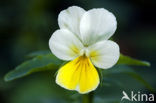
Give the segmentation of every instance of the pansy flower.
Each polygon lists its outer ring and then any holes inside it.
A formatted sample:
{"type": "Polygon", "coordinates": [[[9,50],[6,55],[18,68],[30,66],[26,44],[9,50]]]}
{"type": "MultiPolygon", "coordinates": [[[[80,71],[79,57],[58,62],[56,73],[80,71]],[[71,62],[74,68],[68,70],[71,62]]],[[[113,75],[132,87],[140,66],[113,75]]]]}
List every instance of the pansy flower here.
{"type": "Polygon", "coordinates": [[[70,90],[75,90],[82,94],[87,93],[94,90],[98,87],[100,80],[98,72],[96,68],[105,69],[111,68],[112,66],[116,64],[119,58],[120,53],[118,44],[110,40],[108,40],[114,33],[117,27],[117,22],[115,17],[112,13],[107,10],[103,8],[92,9],[87,11],[86,11],[82,8],[75,6],[71,6],[73,7],[70,7],[65,10],[61,11],[58,17],[58,22],[60,29],[56,30],[52,35],[49,41],[49,46],[53,54],[60,59],[65,61],[69,61],[69,62],[62,66],[58,71],[56,78],[56,83],[62,87],[67,89],[70,90]]]}

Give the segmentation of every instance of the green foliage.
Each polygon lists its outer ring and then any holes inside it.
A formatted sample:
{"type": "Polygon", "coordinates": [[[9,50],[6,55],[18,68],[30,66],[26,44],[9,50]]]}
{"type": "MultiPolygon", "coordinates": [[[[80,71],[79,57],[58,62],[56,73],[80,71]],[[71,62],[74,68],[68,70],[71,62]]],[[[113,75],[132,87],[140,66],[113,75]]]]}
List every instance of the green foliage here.
{"type": "MultiPolygon", "coordinates": [[[[109,88],[115,88],[111,86],[114,86],[123,89],[125,85],[123,81],[115,78],[114,77],[112,78],[111,76],[117,75],[119,76],[123,74],[126,75],[123,77],[127,76],[132,78],[138,82],[146,88],[151,91],[154,91],[154,89],[137,73],[133,70],[135,68],[127,65],[140,66],[149,66],[151,65],[147,62],[134,59],[128,56],[125,56],[121,54],[118,62],[117,65],[111,68],[106,70],[98,69],[101,76],[101,86],[98,87],[101,87],[102,89],[106,89],[106,90],[103,91],[107,92],[107,89],[109,88]]],[[[13,70],[6,74],[4,78],[5,81],[9,81],[26,76],[27,75],[37,72],[48,71],[50,70],[53,71],[53,75],[64,62],[60,60],[51,53],[48,51],[37,51],[39,52],[35,52],[28,55],[26,56],[30,59],[28,60],[27,60],[18,66],[13,70]]],[[[113,95],[109,98],[108,97],[103,99],[106,95],[106,93],[102,93],[101,95],[101,90],[100,92],[96,92],[95,96],[95,100],[98,102],[96,103],[102,103],[102,101],[105,101],[109,103],[120,103],[120,101],[116,98],[113,97],[113,95]]],[[[68,102],[69,103],[70,100],[74,101],[76,101],[71,103],[80,103],[80,94],[73,92],[68,92],[67,94],[72,96],[67,96],[67,99],[64,99],[63,103],[64,102],[68,102]]],[[[64,89],[59,87],[58,86],[56,90],[52,90],[52,94],[49,95],[52,95],[54,94],[60,96],[62,90],[64,93],[64,89]],[[56,91],[60,90],[59,93],[56,91]]],[[[55,99],[55,98],[48,101],[57,101],[62,99],[55,99]]],[[[55,79],[54,76],[52,79],[52,80],[54,83],[55,79]]],[[[51,83],[54,85],[54,89],[56,85],[57,84],[53,83],[51,83]]],[[[50,81],[48,78],[47,82],[50,81]]],[[[114,90],[110,90],[112,91],[114,92],[114,90]]],[[[114,95],[116,94],[112,93],[110,94],[115,94],[114,95]]],[[[32,90],[31,90],[32,92],[34,91],[32,90]]],[[[111,92],[109,91],[108,91],[109,93],[111,92]]],[[[44,81],[43,79],[42,82],[44,81]]]]}
{"type": "MultiPolygon", "coordinates": [[[[131,77],[132,78],[136,80],[144,86],[144,87],[153,92],[155,91],[154,88],[152,88],[150,84],[149,84],[137,73],[130,67],[123,65],[118,65],[114,66],[114,67],[107,70],[104,70],[103,73],[104,76],[117,74],[121,75],[119,74],[124,74],[131,77]]],[[[111,82],[112,84],[112,82],[116,84],[121,87],[123,87],[123,86],[119,81],[114,78],[114,79],[111,80],[110,78],[109,82],[111,82]]],[[[106,79],[104,79],[104,81],[109,81],[106,79]]]]}
{"type": "MultiPolygon", "coordinates": [[[[30,60],[24,62],[18,66],[13,70],[6,74],[4,78],[6,82],[7,81],[13,80],[27,75],[28,75],[32,73],[41,71],[52,70],[58,68],[60,64],[61,66],[62,62],[62,61],[58,59],[53,55],[51,54],[47,54],[43,55],[39,55],[30,60]]],[[[35,53],[34,54],[35,56],[35,53]]]]}
{"type": "MultiPolygon", "coordinates": [[[[51,54],[52,55],[50,51],[46,50],[42,50],[44,51],[39,51],[33,52],[27,55],[26,57],[30,58],[42,55],[51,54]]],[[[52,57],[54,58],[52,59],[58,59],[56,58],[52,57]]]]}
{"type": "Polygon", "coordinates": [[[122,54],[120,54],[120,56],[119,60],[117,64],[122,64],[129,65],[142,66],[150,66],[150,63],[146,61],[143,61],[132,58],[128,56],[126,56],[122,54]]]}
{"type": "Polygon", "coordinates": [[[11,101],[11,103],[71,103],[70,101],[74,102],[72,95],[75,93],[71,91],[68,91],[62,88],[55,84],[55,81],[54,72],[42,72],[31,75],[27,78],[23,78],[23,82],[18,83],[17,89],[13,90],[13,94],[8,97],[11,101]]]}
{"type": "MultiPolygon", "coordinates": [[[[6,82],[7,81],[13,80],[30,74],[31,74],[35,72],[50,70],[55,70],[53,69],[59,68],[59,66],[64,62],[60,60],[53,55],[48,51],[39,51],[32,53],[26,56],[33,58],[24,62],[18,66],[13,70],[6,74],[4,78],[6,82]]],[[[121,54],[120,57],[120,58],[117,64],[133,65],[140,66],[149,66],[150,64],[148,62],[137,60],[127,56],[125,56],[121,54]]],[[[126,71],[129,69],[125,69],[123,70],[119,70],[115,71],[120,73],[126,70],[126,71]]],[[[116,70],[115,68],[114,70],[116,70]]]]}

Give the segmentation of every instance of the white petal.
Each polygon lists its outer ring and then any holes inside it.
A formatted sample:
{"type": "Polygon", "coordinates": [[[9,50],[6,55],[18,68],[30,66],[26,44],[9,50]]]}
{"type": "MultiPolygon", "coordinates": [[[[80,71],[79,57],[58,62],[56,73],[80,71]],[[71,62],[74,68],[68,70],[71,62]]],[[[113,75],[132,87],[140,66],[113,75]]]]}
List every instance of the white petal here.
{"type": "Polygon", "coordinates": [[[60,29],[65,28],[71,31],[75,34],[79,36],[80,32],[80,28],[79,30],[80,25],[80,21],[82,16],[85,12],[85,10],[81,8],[76,6],[71,6],[73,7],[70,7],[65,10],[61,11],[58,17],[58,19],[59,27],[62,28],[60,29]]]}
{"type": "Polygon", "coordinates": [[[83,16],[80,23],[80,27],[81,39],[82,39],[84,44],[87,45],[95,43],[97,41],[102,40],[106,40],[110,38],[112,36],[116,29],[117,25],[116,19],[114,15],[110,12],[105,9],[101,8],[99,9],[92,9],[86,12],[83,16]]]}
{"type": "Polygon", "coordinates": [[[91,60],[95,66],[100,68],[107,69],[111,67],[116,64],[119,58],[120,53],[118,44],[117,44],[114,42],[109,40],[106,40],[98,42],[97,43],[87,48],[89,49],[86,51],[88,51],[87,55],[90,56],[91,60]]]}
{"type": "Polygon", "coordinates": [[[51,37],[49,41],[49,46],[53,54],[59,58],[63,60],[71,60],[75,58],[80,55],[80,51],[83,47],[82,43],[80,41],[73,33],[66,29],[61,29],[56,31],[55,31],[51,37]]]}

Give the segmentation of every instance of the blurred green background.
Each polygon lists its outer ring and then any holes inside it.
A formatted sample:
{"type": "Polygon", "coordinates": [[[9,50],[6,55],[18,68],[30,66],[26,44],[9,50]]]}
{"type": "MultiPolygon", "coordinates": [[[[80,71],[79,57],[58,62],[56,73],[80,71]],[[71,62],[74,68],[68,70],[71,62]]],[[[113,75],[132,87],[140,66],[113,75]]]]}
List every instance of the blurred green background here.
{"type": "MultiPolygon", "coordinates": [[[[118,23],[118,27],[116,33],[115,31],[114,40],[120,45],[121,53],[143,60],[148,60],[151,64],[151,68],[139,68],[135,69],[152,87],[156,89],[156,83],[155,79],[156,71],[156,54],[155,56],[156,50],[156,10],[154,0],[2,0],[0,2],[0,66],[0,103],[80,103],[76,101],[82,98],[75,93],[61,88],[55,84],[54,77],[55,72],[52,71],[48,72],[36,73],[20,79],[10,82],[4,82],[3,77],[8,71],[13,69],[19,64],[26,59],[28,59],[24,56],[31,52],[41,50],[49,50],[48,41],[51,35],[58,27],[57,18],[60,11],[70,6],[75,5],[79,6],[87,10],[94,8],[105,8],[112,12],[116,16],[118,23]]],[[[122,91],[125,90],[130,91],[135,90],[148,93],[149,91],[132,79],[127,77],[126,75],[113,75],[111,78],[119,79],[125,86],[122,88],[115,86],[107,86],[103,89],[98,88],[97,91],[98,96],[94,99],[98,103],[104,103],[101,101],[110,101],[109,98],[120,99],[122,96],[122,91]]]]}

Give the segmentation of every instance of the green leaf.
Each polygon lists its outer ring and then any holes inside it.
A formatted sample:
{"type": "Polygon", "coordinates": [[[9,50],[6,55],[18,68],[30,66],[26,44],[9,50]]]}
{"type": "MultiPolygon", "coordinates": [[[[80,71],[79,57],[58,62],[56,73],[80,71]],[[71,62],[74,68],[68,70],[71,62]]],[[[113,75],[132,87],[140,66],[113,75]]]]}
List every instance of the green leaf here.
{"type": "Polygon", "coordinates": [[[13,70],[6,74],[4,78],[5,81],[10,81],[18,78],[23,77],[32,73],[41,71],[52,70],[58,68],[60,64],[61,66],[62,62],[62,61],[58,59],[53,55],[52,54],[49,54],[45,55],[41,55],[34,58],[25,62],[24,62],[18,66],[13,70]]]}
{"type": "Polygon", "coordinates": [[[118,64],[132,65],[137,66],[150,66],[150,63],[146,61],[143,61],[132,58],[128,56],[126,56],[122,54],[120,54],[120,57],[117,63],[118,64]]]}
{"type": "Polygon", "coordinates": [[[43,55],[51,54],[52,53],[48,50],[43,50],[41,51],[36,51],[31,53],[26,56],[26,57],[30,57],[30,58],[43,55]]]}
{"type": "MultiPolygon", "coordinates": [[[[69,102],[73,100],[71,96],[71,95],[75,94],[71,91],[65,90],[66,89],[62,88],[55,83],[55,77],[53,76],[54,72],[45,72],[47,73],[37,74],[30,77],[32,78],[25,78],[24,81],[20,81],[20,85],[17,85],[17,88],[14,88],[13,92],[12,92],[8,95],[10,96],[9,99],[11,102],[12,103],[70,103],[72,102],[69,102]]],[[[7,82],[6,84],[8,84],[7,82]]]]}
{"type": "Polygon", "coordinates": [[[145,87],[149,90],[153,92],[156,90],[147,82],[145,81],[147,80],[145,80],[137,73],[130,67],[122,65],[117,65],[115,66],[114,67],[107,70],[105,70],[103,71],[103,75],[105,75],[106,77],[106,75],[121,74],[122,73],[127,75],[133,78],[139,82],[145,87]]]}

